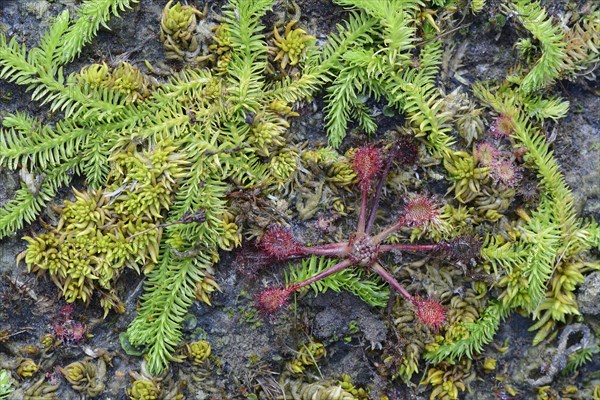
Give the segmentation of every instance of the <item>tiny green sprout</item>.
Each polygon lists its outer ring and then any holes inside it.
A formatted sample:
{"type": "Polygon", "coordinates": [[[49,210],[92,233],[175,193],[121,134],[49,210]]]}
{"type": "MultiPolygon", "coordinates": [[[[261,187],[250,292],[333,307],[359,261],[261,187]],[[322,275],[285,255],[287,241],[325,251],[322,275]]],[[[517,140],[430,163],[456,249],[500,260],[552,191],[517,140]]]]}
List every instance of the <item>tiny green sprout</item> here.
{"type": "Polygon", "coordinates": [[[352,334],[356,334],[360,332],[360,328],[357,321],[353,320],[349,322],[348,327],[350,333],[352,334]]]}

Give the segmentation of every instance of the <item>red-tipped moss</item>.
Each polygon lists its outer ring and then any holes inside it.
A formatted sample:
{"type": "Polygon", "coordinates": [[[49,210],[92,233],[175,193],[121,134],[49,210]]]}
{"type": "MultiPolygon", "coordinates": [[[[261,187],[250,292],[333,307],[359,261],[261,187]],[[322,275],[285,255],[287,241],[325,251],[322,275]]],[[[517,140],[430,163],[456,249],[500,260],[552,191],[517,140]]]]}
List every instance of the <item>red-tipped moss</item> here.
{"type": "Polygon", "coordinates": [[[353,163],[353,168],[358,180],[361,190],[367,190],[370,186],[374,178],[380,173],[383,166],[383,158],[380,149],[371,145],[358,148],[354,156],[353,163]]]}
{"type": "Polygon", "coordinates": [[[501,154],[501,153],[495,145],[489,142],[485,141],[480,143],[475,146],[473,154],[475,158],[479,163],[481,165],[485,167],[489,167],[492,163],[496,161],[501,154]]]}
{"type": "Polygon", "coordinates": [[[490,128],[490,132],[493,137],[497,139],[501,139],[505,137],[508,137],[514,132],[515,128],[513,118],[507,115],[503,114],[496,118],[496,119],[490,128]]]}
{"type": "Polygon", "coordinates": [[[435,202],[431,198],[420,195],[416,195],[409,198],[404,208],[403,217],[406,225],[416,227],[424,225],[435,219],[438,215],[438,209],[435,202]]]}
{"type": "Polygon", "coordinates": [[[256,296],[256,306],[259,310],[265,314],[272,314],[276,312],[287,305],[289,298],[295,289],[292,285],[291,287],[274,288],[268,289],[264,291],[260,294],[256,296]]]}
{"type": "Polygon", "coordinates": [[[413,138],[409,136],[401,136],[394,145],[395,146],[394,153],[394,160],[401,166],[413,166],[417,161],[419,157],[419,150],[417,144],[413,138]]]}
{"type": "Polygon", "coordinates": [[[474,236],[468,235],[462,235],[464,236],[459,236],[447,242],[439,243],[437,246],[437,250],[447,258],[455,262],[466,265],[470,265],[480,258],[480,252],[482,244],[481,240],[474,236]]]}
{"type": "Polygon", "coordinates": [[[236,251],[236,256],[234,261],[234,265],[237,272],[243,275],[247,278],[252,279],[257,277],[260,271],[276,263],[277,260],[273,257],[267,254],[258,247],[258,243],[251,241],[246,241],[242,248],[236,251]]]}
{"type": "Polygon", "coordinates": [[[430,298],[424,299],[417,297],[413,298],[412,302],[415,314],[422,323],[434,331],[438,331],[446,322],[446,311],[440,303],[439,301],[430,298]]]}
{"type": "Polygon", "coordinates": [[[269,227],[259,242],[259,248],[269,256],[279,260],[284,260],[297,255],[301,254],[302,246],[298,243],[289,229],[279,225],[275,225],[270,227],[269,227]]]}
{"type": "Polygon", "coordinates": [[[491,164],[491,175],[493,179],[496,184],[500,184],[507,187],[513,187],[521,180],[521,176],[520,169],[514,165],[512,161],[507,159],[499,159],[491,164]]]}

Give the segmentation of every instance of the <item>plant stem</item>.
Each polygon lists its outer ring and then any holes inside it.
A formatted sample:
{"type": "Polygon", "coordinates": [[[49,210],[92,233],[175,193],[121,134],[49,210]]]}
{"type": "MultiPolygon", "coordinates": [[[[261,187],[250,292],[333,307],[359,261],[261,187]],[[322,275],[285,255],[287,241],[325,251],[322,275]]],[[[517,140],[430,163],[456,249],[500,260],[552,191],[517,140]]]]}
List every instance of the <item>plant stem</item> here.
{"type": "Polygon", "coordinates": [[[384,280],[388,282],[391,287],[392,287],[399,293],[408,301],[413,302],[413,296],[408,292],[404,288],[393,276],[378,263],[374,263],[371,267],[372,270],[381,276],[384,280]]]}
{"type": "Polygon", "coordinates": [[[374,194],[371,205],[371,210],[368,222],[367,222],[365,230],[366,234],[369,235],[373,227],[379,205],[382,190],[385,183],[385,180],[389,172],[392,163],[397,153],[397,147],[393,146],[388,156],[388,159],[383,170],[374,194]]]}
{"type": "Polygon", "coordinates": [[[322,256],[341,257],[346,256],[349,252],[348,242],[343,242],[341,243],[336,243],[328,244],[313,246],[300,246],[300,252],[304,255],[315,255],[322,256]]]}
{"type": "Polygon", "coordinates": [[[407,226],[405,219],[401,216],[398,221],[394,224],[388,227],[376,235],[372,238],[374,244],[375,243],[380,243],[392,234],[403,227],[407,226]]]}
{"type": "Polygon", "coordinates": [[[439,249],[439,244],[421,245],[412,245],[394,244],[389,245],[380,245],[380,251],[390,251],[394,250],[403,251],[430,251],[439,249]]]}
{"type": "Polygon", "coordinates": [[[365,233],[366,217],[367,212],[368,194],[368,188],[364,189],[361,188],[361,201],[359,213],[359,218],[358,222],[356,236],[361,236],[365,233]]]}

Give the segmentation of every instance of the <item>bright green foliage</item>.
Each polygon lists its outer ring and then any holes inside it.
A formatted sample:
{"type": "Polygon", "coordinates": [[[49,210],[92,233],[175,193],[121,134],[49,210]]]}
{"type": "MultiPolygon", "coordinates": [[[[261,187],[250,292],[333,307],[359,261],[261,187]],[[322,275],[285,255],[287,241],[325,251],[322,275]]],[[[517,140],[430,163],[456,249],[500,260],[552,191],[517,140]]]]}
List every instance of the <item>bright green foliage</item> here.
{"type": "Polygon", "coordinates": [[[433,352],[429,352],[425,354],[425,359],[436,364],[446,359],[451,362],[460,358],[465,355],[471,359],[474,354],[482,351],[484,345],[491,342],[502,321],[508,314],[507,309],[497,302],[492,302],[485,310],[478,321],[467,325],[468,333],[464,338],[449,344],[443,344],[433,352]]]}
{"type": "Polygon", "coordinates": [[[107,23],[111,16],[119,16],[119,12],[122,12],[131,7],[132,2],[137,4],[138,0],[95,0],[85,2],[78,8],[77,18],[73,24],[71,24],[62,37],[61,43],[57,48],[55,59],[58,65],[62,65],[71,61],[79,55],[84,45],[90,42],[95,36],[100,26],[108,28],[107,23]]]}
{"type": "Polygon", "coordinates": [[[307,48],[305,65],[301,76],[293,79],[286,77],[281,82],[275,82],[267,86],[268,90],[263,94],[269,99],[282,99],[289,103],[313,96],[321,86],[332,81],[337,75],[336,67],[343,56],[352,46],[371,42],[370,32],[375,24],[374,20],[363,14],[352,13],[345,23],[336,26],[338,32],[328,36],[328,44],[319,52],[316,47],[307,48]]]}
{"type": "Polygon", "coordinates": [[[161,230],[158,224],[162,218],[162,212],[170,207],[171,195],[176,188],[176,183],[182,177],[185,164],[181,154],[175,153],[176,147],[166,140],[156,145],[153,150],[138,151],[134,145],[129,145],[127,149],[114,155],[114,168],[110,175],[107,189],[82,192],[75,191],[75,201],[65,201],[57,227],[49,227],[48,233],[23,238],[30,244],[22,255],[30,271],[45,270],[61,290],[65,300],[69,303],[80,300],[88,304],[95,291],[100,294],[100,302],[106,314],[112,309],[124,313],[124,308],[116,293],[115,286],[116,281],[125,267],[133,268],[140,273],[140,267],[149,272],[158,261],[161,230]]]}
{"type": "Polygon", "coordinates": [[[12,380],[10,374],[7,370],[1,369],[0,372],[0,399],[3,400],[8,399],[8,397],[12,392],[14,390],[12,387],[12,380]]]}
{"type": "MultiPolygon", "coordinates": [[[[343,290],[351,292],[368,304],[375,307],[382,307],[386,306],[390,295],[389,288],[376,279],[369,278],[365,279],[364,274],[361,269],[345,269],[325,278],[315,282],[308,286],[314,290],[316,294],[323,293],[330,289],[336,292],[343,290]]],[[[286,283],[288,286],[307,279],[335,265],[338,261],[336,259],[313,256],[303,260],[299,266],[291,266],[289,273],[286,276],[286,283]]]]}
{"type": "Polygon", "coordinates": [[[534,92],[545,87],[550,84],[558,77],[565,53],[566,42],[564,40],[564,34],[558,26],[553,26],[552,20],[538,2],[527,0],[518,0],[509,4],[518,17],[525,28],[530,31],[534,38],[540,42],[542,54],[533,67],[523,79],[520,85],[520,90],[527,94],[534,92]]]}
{"type": "Polygon", "coordinates": [[[44,207],[57,193],[58,188],[68,183],[70,179],[68,172],[72,171],[79,172],[79,167],[78,163],[82,161],[78,156],[61,165],[48,169],[43,175],[34,177],[27,172],[23,173],[30,184],[28,186],[26,181],[22,183],[22,187],[17,191],[15,197],[5,204],[0,209],[0,237],[4,237],[20,229],[27,223],[33,222],[44,207]]]}
{"type": "Polygon", "coordinates": [[[453,142],[449,134],[448,116],[443,110],[443,100],[435,83],[442,54],[441,41],[434,40],[420,49],[418,67],[414,66],[412,61],[416,38],[416,15],[420,4],[416,1],[367,1],[335,0],[338,4],[363,9],[367,15],[360,18],[373,24],[370,40],[358,41],[343,54],[341,58],[330,67],[330,71],[335,74],[335,78],[328,89],[326,115],[328,133],[330,144],[335,147],[340,145],[346,133],[348,122],[355,118],[366,133],[374,133],[377,127],[365,106],[365,98],[373,97],[377,100],[381,97],[385,97],[391,105],[407,116],[412,125],[419,129],[417,136],[426,137],[428,144],[434,153],[440,153],[453,142]]]}
{"type": "Polygon", "coordinates": [[[68,116],[78,116],[80,120],[99,119],[113,120],[123,109],[124,98],[107,89],[98,92],[76,85],[74,73],[65,78],[61,65],[70,61],[80,52],[83,45],[90,40],[100,24],[105,24],[111,10],[115,12],[124,8],[128,1],[105,0],[95,0],[84,3],[79,10],[81,18],[70,26],[68,11],[61,13],[49,30],[41,39],[40,47],[29,50],[18,44],[15,37],[8,42],[4,35],[0,35],[0,79],[6,79],[21,85],[26,85],[32,92],[32,99],[50,105],[50,111],[62,111],[68,116]],[[104,16],[87,17],[94,10],[101,12],[104,16]]]}
{"type": "Polygon", "coordinates": [[[597,345],[585,348],[569,354],[567,358],[567,364],[563,371],[567,374],[570,374],[575,372],[582,366],[593,359],[595,354],[598,354],[600,351],[600,347],[597,345]]]}

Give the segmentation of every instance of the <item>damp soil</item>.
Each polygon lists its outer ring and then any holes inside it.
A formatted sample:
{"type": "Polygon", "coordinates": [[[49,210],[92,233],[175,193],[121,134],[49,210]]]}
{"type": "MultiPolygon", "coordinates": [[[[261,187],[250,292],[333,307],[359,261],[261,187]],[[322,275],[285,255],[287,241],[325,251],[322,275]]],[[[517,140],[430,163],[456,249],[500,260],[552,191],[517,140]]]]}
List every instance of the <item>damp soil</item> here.
{"type": "MultiPolygon", "coordinates": [[[[328,292],[315,298],[312,294],[296,299],[290,311],[273,318],[264,318],[254,310],[253,296],[264,280],[285,279],[277,268],[252,281],[236,270],[234,254],[222,253],[221,261],[215,267],[217,280],[222,290],[211,297],[212,307],[199,303],[192,305],[184,326],[185,342],[205,338],[211,342],[215,368],[200,378],[192,376],[184,364],[173,364],[170,379],[185,384],[186,399],[244,399],[257,386],[258,378],[277,377],[300,344],[312,337],[325,344],[328,354],[319,364],[318,374],[329,378],[349,374],[355,386],[370,387],[372,399],[385,392],[392,399],[425,399],[430,397],[417,378],[409,385],[391,380],[377,372],[382,360],[382,349],[389,339],[389,317],[385,310],[372,309],[351,294],[328,292]]],[[[51,332],[64,305],[54,284],[45,276],[35,276],[14,261],[26,245],[20,238],[42,229],[37,222],[0,242],[0,329],[15,335],[0,345],[0,360],[9,360],[23,355],[27,345],[39,346],[41,336],[51,332]]],[[[600,219],[599,177],[600,100],[597,94],[600,88],[597,82],[560,83],[556,87],[557,94],[570,100],[572,110],[567,118],[547,127],[547,133],[566,179],[574,193],[577,207],[583,217],[600,219]]],[[[88,306],[76,305],[72,318],[88,327],[89,337],[81,341],[63,344],[42,363],[42,372],[62,383],[57,393],[59,399],[77,399],[81,396],[62,380],[56,369],[104,348],[112,357],[106,376],[106,389],[99,399],[127,399],[124,388],[130,384],[129,371],[139,370],[142,358],[128,355],[122,349],[119,336],[135,316],[135,308],[142,289],[142,278],[129,270],[119,282],[121,298],[126,299],[126,312],[122,315],[109,314],[104,320],[99,304],[93,302],[88,306]]],[[[476,18],[468,15],[457,32],[447,41],[466,48],[460,66],[440,83],[447,92],[478,80],[501,79],[516,58],[512,45],[517,37],[509,21],[503,24],[497,18],[498,2],[490,1],[491,7],[476,18]]],[[[159,17],[166,1],[144,0],[109,23],[110,30],[104,28],[69,68],[72,72],[89,63],[123,57],[141,67],[146,59],[155,65],[164,61],[164,51],[159,40],[159,17]]],[[[497,359],[497,370],[487,374],[479,365],[474,369],[478,375],[462,398],[473,399],[509,398],[501,379],[507,377],[520,392],[519,398],[533,398],[536,389],[527,386],[521,372],[527,363],[543,363],[541,351],[531,347],[530,320],[515,314],[503,323],[492,344],[479,357],[479,364],[487,356],[497,359]],[[508,351],[497,351],[506,344],[508,351]]],[[[73,10],[79,2],[72,0],[2,0],[0,4],[0,31],[30,47],[35,44],[53,17],[66,8],[73,10]]],[[[344,18],[346,11],[326,0],[298,0],[302,12],[301,23],[320,41],[344,18]]],[[[1,81],[0,86],[0,118],[9,113],[20,111],[51,120],[39,104],[32,103],[23,88],[1,81]]],[[[317,97],[313,102],[302,106],[303,116],[292,125],[293,134],[314,141],[326,143],[322,111],[324,99],[317,97]]],[[[21,185],[19,175],[0,170],[0,205],[9,200],[21,185]]],[[[375,140],[386,130],[402,123],[402,116],[382,117],[377,121],[380,127],[375,140]]],[[[597,360],[584,366],[577,378],[578,383],[590,379],[600,367],[597,360]]],[[[344,147],[359,143],[360,135],[351,133],[344,147]]],[[[559,375],[552,387],[563,387],[567,382],[559,375]]],[[[225,1],[214,1],[210,7],[216,13],[225,1]]],[[[585,316],[591,325],[598,325],[598,316],[585,316]]],[[[564,4],[556,1],[555,13],[564,12],[564,4]]],[[[56,203],[70,195],[65,187],[56,203]]],[[[309,229],[307,224],[299,224],[298,229],[309,229]]]]}

